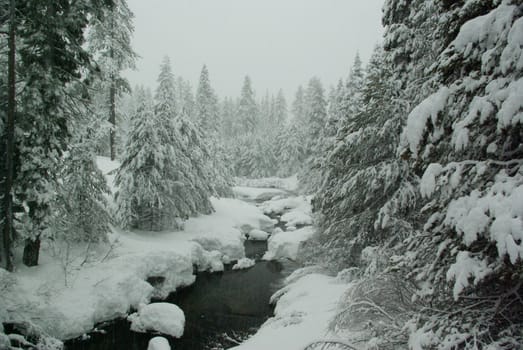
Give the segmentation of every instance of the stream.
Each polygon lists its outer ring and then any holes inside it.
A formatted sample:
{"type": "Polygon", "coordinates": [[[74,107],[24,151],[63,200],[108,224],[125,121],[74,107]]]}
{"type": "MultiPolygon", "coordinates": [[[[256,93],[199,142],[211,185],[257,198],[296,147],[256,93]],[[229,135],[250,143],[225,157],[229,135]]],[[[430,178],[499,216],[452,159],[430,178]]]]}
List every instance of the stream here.
{"type": "MultiPolygon", "coordinates": [[[[179,340],[165,335],[173,349],[182,350],[215,350],[226,349],[234,346],[254,333],[273,313],[273,307],[269,302],[271,295],[282,286],[283,279],[299,266],[292,262],[266,261],[260,260],[267,248],[267,241],[247,241],[245,243],[246,256],[256,260],[256,264],[250,268],[242,270],[231,270],[231,266],[226,266],[226,271],[215,273],[199,272],[194,283],[171,294],[164,300],[153,300],[152,302],[167,302],[176,304],[184,311],[186,320],[184,334],[179,340]]],[[[98,325],[87,337],[65,341],[65,350],[146,350],[150,339],[158,335],[154,333],[135,333],[130,330],[130,322],[123,318],[98,325]]]]}

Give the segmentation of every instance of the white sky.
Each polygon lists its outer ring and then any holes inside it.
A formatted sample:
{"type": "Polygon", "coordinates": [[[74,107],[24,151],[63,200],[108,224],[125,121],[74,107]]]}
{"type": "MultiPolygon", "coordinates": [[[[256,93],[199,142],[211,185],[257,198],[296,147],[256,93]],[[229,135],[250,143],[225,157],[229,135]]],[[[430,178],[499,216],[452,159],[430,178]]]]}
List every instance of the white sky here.
{"type": "Polygon", "coordinates": [[[381,10],[384,0],[147,0],[128,0],[128,4],[135,15],[135,33],[132,44],[141,57],[137,63],[137,70],[126,74],[132,85],[141,84],[155,88],[160,62],[165,54],[170,57],[175,75],[181,75],[196,87],[202,65],[207,64],[210,74],[211,84],[220,97],[239,95],[244,76],[250,75],[258,97],[262,96],[268,88],[270,93],[276,93],[281,87],[290,100],[299,84],[305,85],[311,76],[318,76],[326,87],[336,84],[340,77],[346,78],[357,51],[365,63],[368,59],[374,46],[381,41],[383,30],[381,26],[381,10]]]}

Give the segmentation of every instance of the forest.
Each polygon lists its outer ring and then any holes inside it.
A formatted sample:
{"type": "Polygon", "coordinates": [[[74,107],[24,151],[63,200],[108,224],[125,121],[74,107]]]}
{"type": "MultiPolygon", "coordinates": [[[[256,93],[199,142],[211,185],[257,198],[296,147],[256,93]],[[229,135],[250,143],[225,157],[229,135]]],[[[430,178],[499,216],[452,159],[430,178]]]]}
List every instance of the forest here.
{"type": "Polygon", "coordinates": [[[335,86],[325,86],[314,71],[289,101],[283,90],[261,91],[247,74],[236,96],[223,96],[213,88],[213,71],[203,64],[196,87],[175,67],[176,57],[166,57],[157,65],[157,87],[131,86],[124,72],[135,67],[138,56],[132,45],[134,15],[125,0],[0,0],[0,184],[1,195],[0,290],[0,349],[147,349],[236,349],[241,350],[300,349],[523,349],[523,3],[519,0],[384,0],[382,16],[384,35],[366,63],[357,54],[335,86]],[[256,327],[212,333],[203,345],[185,344],[183,334],[192,334],[191,306],[182,302],[185,289],[195,291],[216,273],[224,279],[251,270],[254,280],[236,285],[235,306],[242,305],[242,286],[268,277],[257,271],[278,262],[278,288],[269,290],[265,304],[273,306],[256,327]],[[103,323],[122,318],[132,332],[146,334],[139,344],[83,345],[82,341],[97,341],[103,323]],[[259,257],[248,255],[250,241],[266,244],[259,257]]]}

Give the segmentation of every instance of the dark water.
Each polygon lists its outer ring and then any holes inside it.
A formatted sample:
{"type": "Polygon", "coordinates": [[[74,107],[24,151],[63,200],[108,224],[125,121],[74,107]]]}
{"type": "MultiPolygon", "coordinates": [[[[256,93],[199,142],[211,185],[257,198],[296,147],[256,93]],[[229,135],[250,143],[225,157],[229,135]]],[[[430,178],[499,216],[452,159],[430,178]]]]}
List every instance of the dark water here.
{"type": "MultiPolygon", "coordinates": [[[[272,315],[273,309],[269,302],[270,297],[281,285],[282,279],[293,270],[295,266],[274,262],[260,261],[250,269],[233,271],[229,270],[221,273],[199,273],[194,284],[170,295],[164,302],[176,303],[184,312],[186,319],[185,333],[181,339],[176,339],[165,336],[169,341],[173,349],[184,350],[223,349],[237,345],[231,339],[240,340],[253,333],[268,318],[272,315]]],[[[98,327],[104,334],[96,333],[90,334],[90,339],[82,341],[78,339],[66,341],[66,350],[145,350],[149,341],[155,334],[135,333],[129,330],[130,325],[124,318],[98,327]]],[[[258,259],[266,249],[266,242],[253,242],[247,241],[246,246],[247,256],[258,259]]]]}

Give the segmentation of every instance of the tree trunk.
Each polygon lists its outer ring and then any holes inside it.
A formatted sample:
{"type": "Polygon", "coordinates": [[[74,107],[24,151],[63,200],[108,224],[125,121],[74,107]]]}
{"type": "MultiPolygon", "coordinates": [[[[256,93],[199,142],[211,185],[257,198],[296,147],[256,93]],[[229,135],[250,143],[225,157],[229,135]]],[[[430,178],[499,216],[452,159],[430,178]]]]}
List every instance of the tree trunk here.
{"type": "Polygon", "coordinates": [[[115,103],[116,95],[116,87],[114,81],[111,81],[110,94],[110,111],[109,122],[111,125],[109,143],[110,141],[110,156],[111,160],[115,160],[116,153],[115,146],[116,119],[116,107],[115,103]]]}
{"type": "Polygon", "coordinates": [[[8,106],[7,113],[5,162],[6,170],[4,183],[3,204],[4,209],[3,218],[3,246],[6,270],[13,271],[12,250],[13,224],[13,214],[12,207],[13,195],[12,196],[13,183],[14,138],[16,105],[15,58],[15,52],[16,48],[15,41],[15,0],[10,0],[10,20],[8,44],[8,106]]]}
{"type": "Polygon", "coordinates": [[[34,266],[38,265],[40,246],[40,239],[41,238],[37,237],[34,240],[30,239],[26,239],[25,244],[23,255],[23,263],[27,266],[34,266]]]}
{"type": "MultiPolygon", "coordinates": [[[[110,89],[109,94],[110,110],[109,121],[111,128],[109,137],[110,149],[110,159],[115,160],[116,155],[115,144],[116,122],[116,106],[115,102],[116,98],[116,78],[114,72],[111,67],[110,82],[110,89]]],[[[114,64],[114,13],[110,20],[110,35],[111,39],[110,48],[110,54],[111,64],[114,64]]]]}

